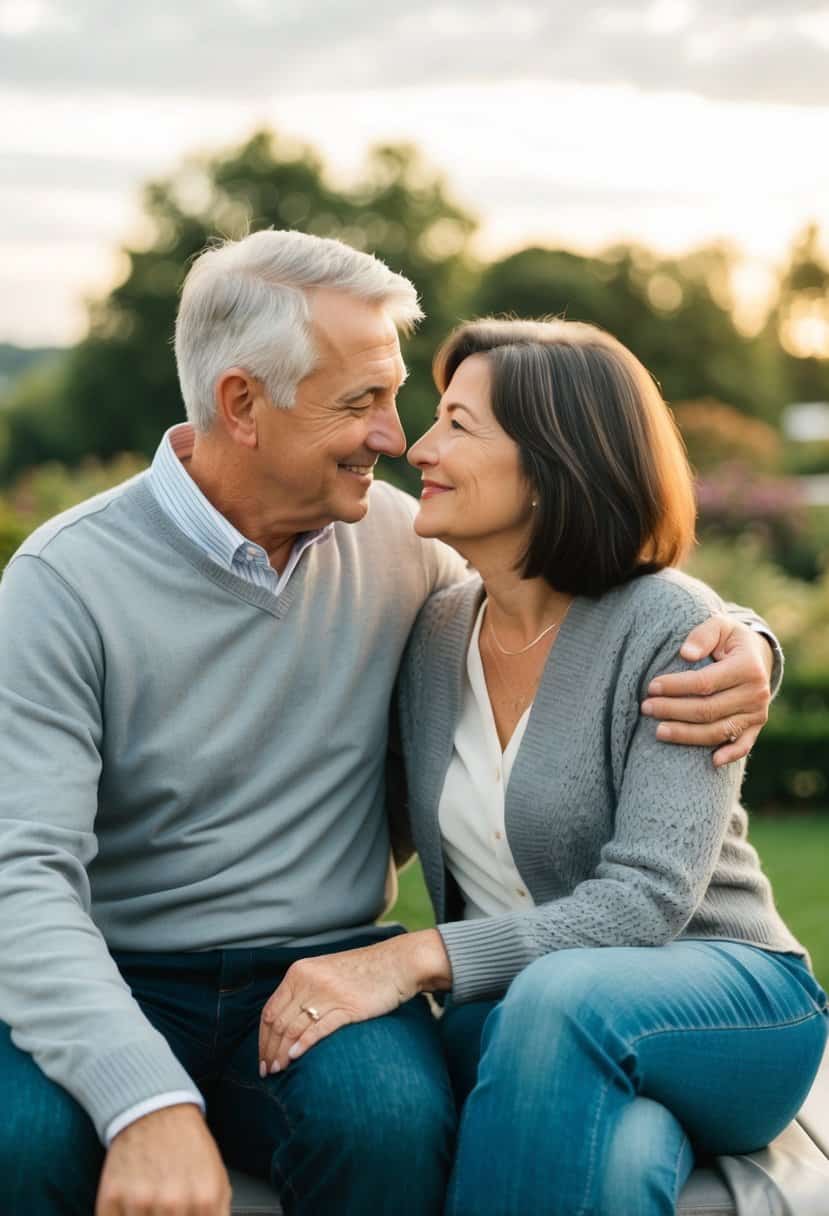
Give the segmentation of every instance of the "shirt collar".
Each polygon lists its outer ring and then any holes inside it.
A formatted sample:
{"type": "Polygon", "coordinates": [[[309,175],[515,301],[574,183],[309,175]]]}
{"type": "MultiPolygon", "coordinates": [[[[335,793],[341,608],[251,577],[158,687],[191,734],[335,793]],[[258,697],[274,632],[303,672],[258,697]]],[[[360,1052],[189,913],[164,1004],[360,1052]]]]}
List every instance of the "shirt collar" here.
{"type": "MultiPolygon", "coordinates": [[[[186,471],[184,464],[192,455],[195,433],[191,423],[181,423],[170,428],[164,435],[155,454],[150,471],[151,484],[159,503],[180,529],[221,565],[230,571],[237,553],[255,548],[266,552],[244,535],[213,505],[186,471]]],[[[307,547],[329,538],[334,528],[332,523],[320,529],[298,534],[289,561],[292,568],[307,547]]]]}

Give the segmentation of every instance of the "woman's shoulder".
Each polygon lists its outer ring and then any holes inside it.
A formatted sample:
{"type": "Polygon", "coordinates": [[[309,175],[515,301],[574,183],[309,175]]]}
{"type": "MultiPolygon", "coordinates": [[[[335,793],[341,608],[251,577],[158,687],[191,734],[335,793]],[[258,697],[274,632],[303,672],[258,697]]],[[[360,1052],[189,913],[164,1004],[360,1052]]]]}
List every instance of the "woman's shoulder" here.
{"type": "Polygon", "coordinates": [[[484,591],[480,577],[474,574],[468,578],[441,589],[431,595],[421,609],[415,627],[415,631],[436,632],[457,621],[475,607],[484,591]]]}
{"type": "Polygon", "coordinates": [[[455,660],[468,643],[475,612],[483,592],[482,582],[476,574],[465,580],[442,589],[432,594],[421,608],[410,635],[404,658],[402,672],[410,688],[413,681],[419,685],[433,668],[455,660]]]}
{"type": "Polygon", "coordinates": [[[666,568],[658,572],[641,576],[608,593],[616,602],[617,609],[627,618],[640,625],[649,620],[655,631],[691,629],[714,613],[724,611],[724,603],[714,590],[703,582],[675,568],[666,568]]]}

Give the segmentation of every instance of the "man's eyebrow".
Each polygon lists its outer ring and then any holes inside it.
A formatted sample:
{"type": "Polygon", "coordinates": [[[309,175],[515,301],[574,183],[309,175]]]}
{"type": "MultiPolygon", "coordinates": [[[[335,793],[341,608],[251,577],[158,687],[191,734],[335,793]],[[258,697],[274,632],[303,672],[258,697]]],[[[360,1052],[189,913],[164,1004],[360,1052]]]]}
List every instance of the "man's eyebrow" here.
{"type": "MultiPolygon", "coordinates": [[[[389,385],[381,385],[373,384],[354,391],[347,394],[339,399],[345,403],[356,401],[370,394],[376,395],[387,391],[389,385]]],[[[405,383],[408,376],[408,369],[404,369],[402,376],[397,386],[398,390],[405,383]]]]}

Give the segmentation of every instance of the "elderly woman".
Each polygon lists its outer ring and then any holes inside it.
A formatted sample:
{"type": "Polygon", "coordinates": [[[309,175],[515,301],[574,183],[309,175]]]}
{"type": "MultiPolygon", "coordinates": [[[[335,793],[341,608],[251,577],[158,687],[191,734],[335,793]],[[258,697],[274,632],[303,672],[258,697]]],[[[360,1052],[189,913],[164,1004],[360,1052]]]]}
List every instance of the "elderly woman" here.
{"type": "Polygon", "coordinates": [[[401,718],[413,830],[439,927],[305,964],[287,977],[264,1011],[262,1052],[281,1067],[347,1022],[378,1016],[421,991],[450,991],[441,1025],[452,1081],[463,1110],[447,1208],[454,1216],[672,1212],[696,1151],[718,1154],[753,1150],[775,1136],[797,1112],[818,1067],[827,1034],[827,1001],[800,946],[778,915],[739,801],[742,765],[716,766],[704,749],[660,744],[655,722],[638,709],[653,676],[687,667],[675,656],[687,632],[722,606],[710,589],[676,570],[693,541],[694,504],[688,466],[670,416],[649,374],[625,347],[595,327],[569,322],[480,321],[456,329],[438,354],[434,370],[442,395],[434,425],[408,453],[424,479],[416,532],[446,540],[480,576],[435,595],[420,615],[401,674],[401,718]]]}

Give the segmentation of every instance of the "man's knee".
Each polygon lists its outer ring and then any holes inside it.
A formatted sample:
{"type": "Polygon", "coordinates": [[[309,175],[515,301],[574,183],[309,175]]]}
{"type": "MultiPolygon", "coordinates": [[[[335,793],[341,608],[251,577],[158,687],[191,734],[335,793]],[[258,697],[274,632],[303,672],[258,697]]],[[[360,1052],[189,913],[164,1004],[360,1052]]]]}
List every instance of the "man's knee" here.
{"type": "Polygon", "coordinates": [[[0,1170],[4,1216],[23,1216],[40,1211],[91,1212],[104,1152],[89,1117],[68,1093],[45,1076],[31,1057],[15,1048],[5,1026],[0,1026],[0,1082],[7,1097],[3,1118],[0,1122],[0,1170]]]}
{"type": "Polygon", "coordinates": [[[419,1056],[404,1051],[405,1042],[396,1044],[398,1051],[382,1050],[382,1027],[376,1027],[376,1041],[371,1027],[347,1027],[333,1035],[327,1059],[324,1041],[304,1058],[305,1074],[294,1090],[287,1115],[294,1140],[299,1139],[327,1155],[347,1156],[355,1163],[403,1161],[407,1170],[425,1161],[449,1156],[454,1137],[456,1118],[454,1098],[436,1035],[434,1055],[419,1056]],[[349,1038],[353,1039],[353,1049],[345,1049],[349,1038]]]}

